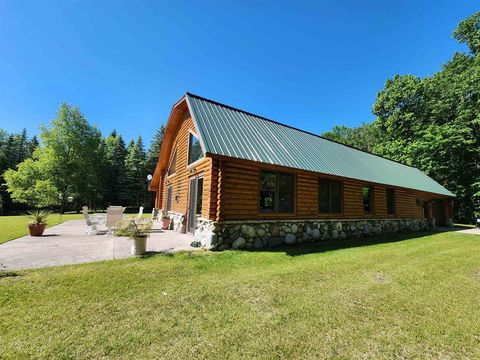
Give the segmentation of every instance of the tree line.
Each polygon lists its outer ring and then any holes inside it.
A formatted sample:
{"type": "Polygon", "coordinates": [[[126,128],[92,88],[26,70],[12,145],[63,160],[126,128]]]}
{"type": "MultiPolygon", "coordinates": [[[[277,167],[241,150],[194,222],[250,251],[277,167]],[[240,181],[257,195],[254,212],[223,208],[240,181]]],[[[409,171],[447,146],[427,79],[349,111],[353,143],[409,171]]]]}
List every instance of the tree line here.
{"type": "Polygon", "coordinates": [[[4,131],[0,131],[0,146],[1,200],[0,212],[7,213],[33,208],[55,207],[62,211],[66,209],[78,211],[84,204],[92,208],[102,208],[109,205],[117,205],[138,207],[145,205],[153,207],[153,196],[148,197],[147,186],[147,174],[153,174],[157,162],[164,131],[163,125],[157,130],[147,151],[140,136],[126,144],[122,136],[114,130],[105,138],[95,126],[90,124],[77,107],[62,103],[57,116],[49,125],[40,127],[39,142],[35,136],[29,139],[25,130],[20,134],[8,134],[4,131]]]}
{"type": "Polygon", "coordinates": [[[457,52],[436,74],[423,78],[411,75],[397,75],[387,81],[384,88],[378,92],[373,108],[373,113],[376,117],[372,123],[364,123],[358,127],[336,126],[322,136],[419,168],[455,194],[456,198],[454,203],[456,220],[470,223],[476,212],[480,212],[480,11],[461,22],[454,31],[453,36],[458,42],[467,44],[469,53],[457,52]]]}

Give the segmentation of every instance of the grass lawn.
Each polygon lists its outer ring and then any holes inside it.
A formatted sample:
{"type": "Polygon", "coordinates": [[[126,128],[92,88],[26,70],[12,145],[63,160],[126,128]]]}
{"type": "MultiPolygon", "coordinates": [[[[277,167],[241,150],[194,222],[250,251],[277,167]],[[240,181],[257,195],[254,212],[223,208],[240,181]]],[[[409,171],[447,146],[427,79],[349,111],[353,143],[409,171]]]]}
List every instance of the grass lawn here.
{"type": "Polygon", "coordinates": [[[5,359],[96,358],[156,358],[161,359],[212,358],[236,359],[241,358],[342,358],[420,358],[425,359],[480,358],[480,236],[450,233],[389,237],[390,242],[378,243],[341,242],[283,249],[270,252],[200,252],[189,254],[163,255],[3,274],[0,278],[0,357],[5,359]]]}
{"type": "MultiPolygon", "coordinates": [[[[28,234],[28,230],[27,225],[29,221],[28,217],[24,215],[20,215],[16,216],[0,216],[0,244],[8,241],[28,234]]],[[[68,220],[79,219],[83,218],[83,214],[63,214],[60,218],[59,214],[50,214],[47,220],[48,226],[53,226],[68,220]]]]}

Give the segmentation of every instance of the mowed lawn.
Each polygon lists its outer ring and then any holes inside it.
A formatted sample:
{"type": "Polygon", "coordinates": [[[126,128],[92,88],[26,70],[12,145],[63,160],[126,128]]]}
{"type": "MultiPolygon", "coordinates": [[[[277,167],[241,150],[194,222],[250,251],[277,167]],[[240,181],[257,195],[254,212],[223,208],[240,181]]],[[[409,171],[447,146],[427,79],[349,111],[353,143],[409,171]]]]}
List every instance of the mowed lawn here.
{"type": "MultiPolygon", "coordinates": [[[[28,234],[28,230],[27,225],[30,220],[27,216],[23,215],[16,216],[0,216],[0,244],[8,241],[28,234]]],[[[80,219],[84,218],[82,214],[64,214],[60,216],[59,214],[50,214],[47,219],[48,226],[53,226],[68,220],[80,219]]]]}
{"type": "Polygon", "coordinates": [[[270,359],[283,358],[306,359],[329,358],[418,358],[423,359],[480,358],[480,236],[450,233],[389,237],[390,242],[376,243],[343,242],[282,249],[270,252],[198,252],[86,264],[4,274],[0,279],[0,357],[8,359],[94,358],[219,359],[255,358],[270,359]]]}

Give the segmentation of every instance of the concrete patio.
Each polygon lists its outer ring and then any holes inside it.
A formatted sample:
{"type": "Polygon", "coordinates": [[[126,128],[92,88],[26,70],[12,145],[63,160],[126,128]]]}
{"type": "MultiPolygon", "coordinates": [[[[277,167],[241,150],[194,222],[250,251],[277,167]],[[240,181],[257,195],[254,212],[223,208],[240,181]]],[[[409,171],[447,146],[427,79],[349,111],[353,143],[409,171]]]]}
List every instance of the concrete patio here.
{"type": "MultiPolygon", "coordinates": [[[[0,270],[24,269],[73,264],[130,257],[131,240],[124,237],[114,237],[110,235],[86,235],[85,231],[87,228],[84,220],[71,220],[47,229],[42,237],[36,237],[24,236],[0,245],[0,270]]],[[[177,233],[170,230],[162,231],[159,223],[155,223],[147,243],[147,252],[153,252],[166,253],[199,250],[190,246],[194,238],[190,235],[177,233]]]]}

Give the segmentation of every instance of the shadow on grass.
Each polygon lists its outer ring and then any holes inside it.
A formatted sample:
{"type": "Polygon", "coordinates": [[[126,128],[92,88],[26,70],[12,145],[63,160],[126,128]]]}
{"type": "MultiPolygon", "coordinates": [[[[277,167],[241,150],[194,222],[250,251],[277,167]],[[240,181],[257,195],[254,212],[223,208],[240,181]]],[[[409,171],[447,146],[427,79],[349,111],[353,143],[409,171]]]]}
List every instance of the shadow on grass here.
{"type": "Polygon", "coordinates": [[[163,255],[168,257],[172,257],[175,255],[171,252],[168,252],[168,250],[164,251],[148,251],[143,255],[138,256],[139,259],[148,259],[154,256],[161,255],[163,255]]]}
{"type": "Polygon", "coordinates": [[[308,243],[304,243],[290,246],[284,245],[264,249],[260,249],[257,251],[270,252],[281,252],[291,256],[295,256],[332,251],[351,248],[369,246],[381,244],[392,243],[429,236],[439,232],[435,231],[422,232],[405,234],[392,234],[375,237],[357,239],[331,240],[308,243]]]}

